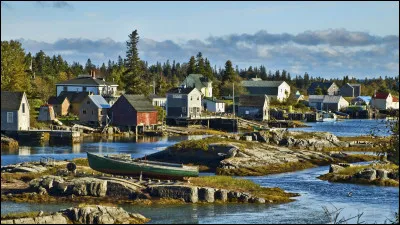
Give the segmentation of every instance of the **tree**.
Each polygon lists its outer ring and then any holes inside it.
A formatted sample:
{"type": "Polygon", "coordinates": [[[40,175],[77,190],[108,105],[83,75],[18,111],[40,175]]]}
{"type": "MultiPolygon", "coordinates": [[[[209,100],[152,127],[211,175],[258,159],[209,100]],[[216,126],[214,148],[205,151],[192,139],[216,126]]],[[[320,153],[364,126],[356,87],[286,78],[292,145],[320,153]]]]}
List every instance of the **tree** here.
{"type": "Polygon", "coordinates": [[[225,65],[225,69],[222,79],[222,83],[225,84],[226,82],[230,82],[230,83],[234,81],[235,79],[235,72],[233,68],[232,63],[229,59],[228,61],[226,61],[225,65]]]}
{"type": "Polygon", "coordinates": [[[190,75],[188,74],[192,74],[196,73],[196,61],[194,56],[192,56],[189,61],[189,64],[187,70],[187,74],[190,75]]]}
{"type": "Polygon", "coordinates": [[[31,87],[30,84],[30,79],[29,75],[25,72],[26,68],[25,59],[25,55],[24,50],[20,42],[11,40],[12,41],[2,41],[1,44],[1,91],[23,91],[30,92],[31,87]]]}
{"type": "Polygon", "coordinates": [[[196,57],[196,68],[195,72],[198,74],[203,74],[204,76],[205,72],[205,63],[201,52],[199,52],[196,57]]]}
{"type": "Polygon", "coordinates": [[[129,39],[126,43],[127,45],[126,58],[126,62],[125,64],[126,70],[123,75],[123,79],[122,79],[125,84],[125,90],[127,94],[143,94],[147,95],[150,91],[150,87],[146,83],[144,79],[144,72],[142,67],[142,63],[139,57],[138,52],[137,46],[139,41],[139,38],[137,30],[135,30],[129,35],[129,39]]]}
{"type": "Polygon", "coordinates": [[[91,70],[93,70],[97,67],[91,62],[90,58],[88,58],[87,62],[86,62],[84,71],[88,74],[91,74],[91,70]]]}
{"type": "Polygon", "coordinates": [[[323,95],[323,91],[321,87],[320,89],[319,85],[315,90],[315,94],[318,95],[323,95]]]}

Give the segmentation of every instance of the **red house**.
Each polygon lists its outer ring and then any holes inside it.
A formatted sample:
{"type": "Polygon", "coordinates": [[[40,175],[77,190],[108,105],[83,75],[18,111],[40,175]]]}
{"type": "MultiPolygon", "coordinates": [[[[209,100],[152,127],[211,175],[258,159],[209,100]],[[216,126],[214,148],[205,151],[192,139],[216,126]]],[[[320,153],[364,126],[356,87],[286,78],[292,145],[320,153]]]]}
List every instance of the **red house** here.
{"type": "Polygon", "coordinates": [[[124,130],[133,131],[137,133],[146,129],[149,129],[158,123],[157,118],[157,111],[149,100],[145,96],[141,95],[131,95],[125,94],[120,96],[116,102],[112,106],[110,112],[110,117],[114,126],[117,126],[124,130]]]}

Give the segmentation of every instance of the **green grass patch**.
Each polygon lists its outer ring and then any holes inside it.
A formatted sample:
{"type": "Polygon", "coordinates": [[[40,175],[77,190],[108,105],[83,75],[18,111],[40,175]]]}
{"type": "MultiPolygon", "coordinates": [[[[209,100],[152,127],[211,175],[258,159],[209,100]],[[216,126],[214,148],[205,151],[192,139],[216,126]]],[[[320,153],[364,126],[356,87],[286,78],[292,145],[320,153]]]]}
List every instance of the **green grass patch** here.
{"type": "Polygon", "coordinates": [[[288,193],[283,190],[279,188],[269,188],[263,187],[249,180],[230,177],[231,176],[211,176],[209,177],[201,177],[191,178],[190,180],[192,184],[197,186],[204,187],[209,187],[221,189],[232,190],[242,192],[248,192],[254,196],[263,198],[267,200],[271,200],[276,203],[281,203],[294,201],[289,198],[293,197],[298,196],[298,194],[288,193]]]}
{"type": "Polygon", "coordinates": [[[88,159],[86,158],[77,158],[72,160],[73,162],[74,163],[78,166],[89,166],[88,159]]]}

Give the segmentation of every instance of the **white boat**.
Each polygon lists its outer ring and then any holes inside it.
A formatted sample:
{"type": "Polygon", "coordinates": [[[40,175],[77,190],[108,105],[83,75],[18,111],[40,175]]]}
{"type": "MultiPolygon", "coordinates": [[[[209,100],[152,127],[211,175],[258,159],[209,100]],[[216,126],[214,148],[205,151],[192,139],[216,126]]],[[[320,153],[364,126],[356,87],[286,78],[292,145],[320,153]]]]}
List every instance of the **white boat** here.
{"type": "Polygon", "coordinates": [[[337,117],[335,113],[327,112],[323,111],[318,113],[320,113],[320,115],[318,121],[321,122],[333,122],[337,121],[337,117]]]}

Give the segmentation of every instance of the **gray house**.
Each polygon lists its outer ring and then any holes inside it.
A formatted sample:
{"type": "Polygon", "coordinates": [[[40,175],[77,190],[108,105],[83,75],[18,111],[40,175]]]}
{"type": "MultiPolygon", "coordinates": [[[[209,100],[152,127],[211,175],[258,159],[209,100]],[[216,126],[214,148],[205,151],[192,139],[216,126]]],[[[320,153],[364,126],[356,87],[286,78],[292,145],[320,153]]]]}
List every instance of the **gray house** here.
{"type": "Polygon", "coordinates": [[[79,119],[81,122],[85,122],[94,125],[98,125],[100,126],[107,123],[108,121],[108,117],[107,115],[110,108],[110,106],[104,98],[100,95],[90,95],[85,98],[85,99],[81,105],[79,115],[79,119]]]}
{"type": "Polygon", "coordinates": [[[26,130],[30,130],[30,116],[29,112],[30,108],[28,100],[25,92],[13,92],[1,91],[1,131],[9,131],[26,130]]]}
{"type": "Polygon", "coordinates": [[[309,101],[309,106],[318,109],[316,110],[333,111],[338,111],[342,109],[346,108],[350,105],[349,104],[342,96],[322,95],[310,95],[309,98],[308,103],[309,101]]]}
{"type": "Polygon", "coordinates": [[[172,88],[167,93],[166,112],[167,112],[166,118],[189,118],[198,117],[201,115],[202,107],[202,103],[201,92],[196,88],[172,88]]]}
{"type": "Polygon", "coordinates": [[[249,119],[262,120],[262,121],[270,119],[269,118],[269,99],[267,95],[262,96],[260,95],[242,95],[239,97],[238,116],[249,119]]]}
{"type": "Polygon", "coordinates": [[[310,86],[307,91],[308,93],[308,95],[339,95],[339,87],[333,82],[313,82],[310,86]],[[317,93],[318,88],[320,88],[322,92],[323,93],[317,93]]]}
{"type": "Polygon", "coordinates": [[[284,81],[274,81],[254,80],[251,80],[247,81],[242,81],[241,83],[243,87],[245,87],[249,95],[257,95],[261,96],[268,95],[268,97],[272,99],[272,98],[276,99],[281,102],[288,98],[290,94],[290,86],[284,81]]]}
{"type": "Polygon", "coordinates": [[[344,97],[356,97],[361,96],[361,84],[351,84],[347,83],[341,87],[340,90],[340,95],[344,97]]]}

